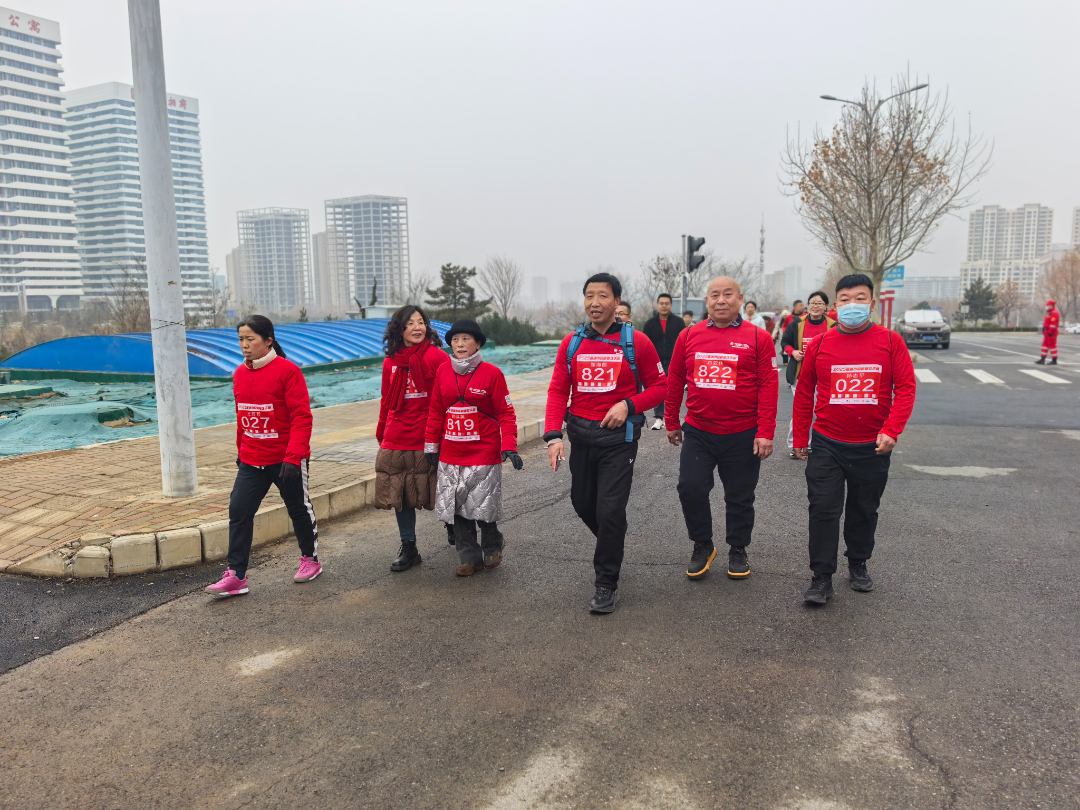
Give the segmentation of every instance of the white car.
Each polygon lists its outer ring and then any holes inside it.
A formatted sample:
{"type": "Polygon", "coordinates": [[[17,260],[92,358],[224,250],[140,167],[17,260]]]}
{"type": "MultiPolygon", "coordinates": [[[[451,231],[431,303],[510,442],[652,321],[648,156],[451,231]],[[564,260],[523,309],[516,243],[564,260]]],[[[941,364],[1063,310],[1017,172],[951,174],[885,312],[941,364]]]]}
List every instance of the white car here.
{"type": "Polygon", "coordinates": [[[1075,324],[1070,324],[1064,328],[1063,332],[1074,334],[1080,334],[1080,323],[1073,323],[1075,324]]]}
{"type": "Polygon", "coordinates": [[[910,310],[903,313],[897,322],[896,328],[908,346],[918,346],[933,347],[940,346],[944,349],[948,349],[950,344],[951,328],[939,310],[910,310]]]}

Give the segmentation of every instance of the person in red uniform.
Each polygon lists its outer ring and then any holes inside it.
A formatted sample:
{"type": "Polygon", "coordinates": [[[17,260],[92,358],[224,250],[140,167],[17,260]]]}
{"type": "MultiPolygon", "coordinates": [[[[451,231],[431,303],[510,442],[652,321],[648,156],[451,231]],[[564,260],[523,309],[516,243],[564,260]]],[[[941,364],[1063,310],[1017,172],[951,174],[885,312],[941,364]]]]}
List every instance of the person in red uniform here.
{"type": "Polygon", "coordinates": [[[1043,339],[1040,359],[1036,361],[1037,365],[1047,364],[1047,357],[1050,356],[1049,365],[1056,365],[1058,356],[1057,341],[1060,325],[1060,315],[1054,300],[1047,300],[1046,305],[1046,316],[1042,327],[1043,339]]]}
{"type": "Polygon", "coordinates": [[[382,370],[382,397],[376,435],[380,447],[376,460],[376,480],[375,507],[395,510],[401,545],[397,556],[391,563],[391,571],[401,572],[421,563],[422,559],[417,549],[415,528],[417,508],[433,509],[435,504],[436,470],[424,455],[424,433],[430,406],[430,395],[438,368],[449,361],[447,354],[439,348],[443,343],[421,307],[407,305],[396,311],[388,323],[384,337],[386,358],[382,370]]]}
{"type": "Polygon", "coordinates": [[[302,555],[293,581],[308,582],[321,574],[322,568],[318,558],[318,527],[309,494],[310,439],[313,422],[306,383],[300,368],[287,359],[284,351],[275,338],[273,323],[263,315],[253,315],[237,326],[244,363],[233,372],[233,387],[237,421],[237,474],[230,499],[228,565],[220,581],[205,588],[206,592],[225,597],[248,593],[247,571],[253,538],[254,517],[270,487],[276,485],[291,519],[302,555]]]}
{"type": "Polygon", "coordinates": [[[501,563],[504,539],[496,523],[502,516],[502,463],[509,459],[516,470],[524,468],[517,450],[517,420],[503,373],[495,365],[483,361],[480,351],[487,339],[473,319],[456,321],[446,335],[453,352],[450,362],[441,366],[436,374],[425,434],[425,452],[430,463],[438,468],[437,491],[435,509],[437,519],[454,525],[459,562],[456,571],[457,576],[470,576],[476,572],[497,567],[501,563]],[[483,543],[477,542],[477,523],[483,543]]]}
{"type": "MultiPolygon", "coordinates": [[[[836,321],[825,314],[829,301],[827,294],[819,290],[808,296],[808,312],[792,321],[787,328],[781,341],[782,350],[789,359],[786,369],[786,381],[794,395],[801,365],[807,347],[811,340],[834,326],[836,321]]],[[[795,460],[792,423],[789,423],[787,442],[790,458],[795,460]]]]}
{"type": "Polygon", "coordinates": [[[575,335],[564,337],[558,350],[547,399],[544,436],[552,469],[557,470],[565,455],[562,428],[564,418],[572,450],[569,462],[571,477],[571,500],[576,512],[596,537],[594,564],[596,590],[589,607],[593,613],[611,613],[614,609],[627,525],[626,510],[633,479],[633,466],[645,412],[659,403],[665,394],[666,379],[653,343],[640,331],[630,330],[637,369],[636,375],[621,345],[623,325],[616,320],[615,309],[621,299],[622,285],[611,273],[597,273],[587,280],[583,289],[586,315],[590,318],[577,351],[568,362],[568,352],[575,335]]]}
{"type": "Polygon", "coordinates": [[[803,597],[807,603],[824,604],[833,594],[832,575],[836,572],[841,513],[852,589],[865,593],[874,587],[866,565],[874,550],[880,500],[887,483],[890,455],[911,414],[915,402],[916,384],[910,354],[899,335],[870,321],[874,303],[872,279],[863,274],[851,274],[836,284],[838,325],[812,341],[807,348],[793,406],[794,438],[797,456],[808,461],[805,471],[809,504],[809,555],[813,581],[803,597]]]}
{"type": "Polygon", "coordinates": [[[771,334],[739,316],[743,297],[738,282],[722,276],[709,283],[705,302],[709,319],[686,330],[676,340],[668,372],[665,414],[679,415],[685,386],[687,390],[687,414],[680,429],[677,420],[667,432],[669,443],[682,446],[677,490],[693,549],[687,575],[690,579],[704,576],[716,555],[710,503],[714,467],[724,485],[729,578],[743,579],[750,574],[746,551],[753,530],[755,492],[762,461],[772,453],[776,418],[778,385],[771,334]]]}

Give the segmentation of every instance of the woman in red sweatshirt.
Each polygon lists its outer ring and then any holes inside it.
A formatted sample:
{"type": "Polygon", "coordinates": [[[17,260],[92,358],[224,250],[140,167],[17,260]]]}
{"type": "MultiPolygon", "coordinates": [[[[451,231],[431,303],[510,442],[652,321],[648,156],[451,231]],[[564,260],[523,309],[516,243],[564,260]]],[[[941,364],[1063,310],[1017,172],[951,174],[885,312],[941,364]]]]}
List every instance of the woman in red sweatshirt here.
{"type": "Polygon", "coordinates": [[[246,573],[252,544],[254,517],[271,485],[277,486],[291,518],[302,555],[293,581],[307,583],[323,571],[317,557],[318,528],[308,491],[310,446],[312,419],[306,382],[300,369],[285,357],[285,352],[275,339],[273,323],[265,316],[253,315],[238,325],[239,342],[245,362],[234,371],[233,386],[237,420],[237,474],[230,500],[228,566],[221,580],[205,589],[209,593],[225,597],[248,593],[246,573]]]}
{"type": "Polygon", "coordinates": [[[417,508],[433,509],[435,504],[436,470],[424,456],[424,431],[429,409],[430,396],[437,370],[449,361],[439,336],[430,325],[430,320],[420,307],[407,305],[395,312],[388,325],[384,337],[386,359],[383,364],[381,409],[376,434],[380,447],[376,461],[376,491],[374,505],[378,508],[395,509],[401,545],[398,555],[391,564],[391,571],[402,572],[422,561],[417,549],[415,529],[417,508]]]}
{"type": "Polygon", "coordinates": [[[502,515],[501,463],[509,459],[517,471],[524,467],[517,451],[517,422],[503,373],[495,366],[482,360],[480,349],[487,341],[476,322],[467,319],[457,321],[447,333],[454,356],[436,374],[425,435],[425,450],[432,465],[439,467],[435,510],[438,520],[454,524],[459,561],[457,576],[470,576],[480,570],[496,568],[501,562],[504,539],[496,524],[502,515]],[[480,528],[481,542],[477,543],[477,522],[480,528]]]}

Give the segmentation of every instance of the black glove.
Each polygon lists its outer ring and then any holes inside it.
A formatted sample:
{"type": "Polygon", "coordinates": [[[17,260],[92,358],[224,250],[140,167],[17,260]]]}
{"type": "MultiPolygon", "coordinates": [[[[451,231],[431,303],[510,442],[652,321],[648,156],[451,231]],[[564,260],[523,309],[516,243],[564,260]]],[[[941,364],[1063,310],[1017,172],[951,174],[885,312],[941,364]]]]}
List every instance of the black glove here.
{"type": "Polygon", "coordinates": [[[453,523],[447,523],[445,524],[447,531],[447,537],[448,543],[452,546],[456,545],[456,537],[453,523]]]}
{"type": "Polygon", "coordinates": [[[434,468],[438,468],[439,457],[439,453],[425,453],[425,456],[429,464],[434,468]]]}
{"type": "Polygon", "coordinates": [[[290,485],[295,482],[300,480],[301,476],[301,469],[299,465],[287,462],[283,462],[280,467],[279,476],[280,483],[284,485],[290,485]]]}
{"type": "Polygon", "coordinates": [[[241,467],[241,461],[239,457],[240,456],[237,456],[236,461],[236,465],[238,469],[241,467]]]}
{"type": "Polygon", "coordinates": [[[517,452],[511,451],[502,451],[502,461],[504,462],[510,460],[515,470],[519,470],[523,469],[523,461],[517,452]]]}

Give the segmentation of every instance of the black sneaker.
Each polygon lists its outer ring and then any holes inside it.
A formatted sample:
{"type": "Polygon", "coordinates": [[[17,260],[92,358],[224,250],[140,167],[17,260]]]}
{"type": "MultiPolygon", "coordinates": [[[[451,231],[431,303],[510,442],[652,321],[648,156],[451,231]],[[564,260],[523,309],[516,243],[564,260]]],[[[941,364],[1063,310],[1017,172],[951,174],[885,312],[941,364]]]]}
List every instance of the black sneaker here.
{"type": "Polygon", "coordinates": [[[824,605],[828,599],[833,597],[834,591],[832,584],[832,576],[829,574],[814,574],[810,587],[804,594],[804,601],[808,603],[824,605]]]}
{"type": "Polygon", "coordinates": [[[615,596],[616,590],[605,586],[596,586],[595,594],[590,603],[589,608],[590,612],[594,613],[605,614],[613,612],[615,608],[615,596]]]}
{"type": "Polygon", "coordinates": [[[1058,361],[1056,357],[1052,357],[1047,364],[1048,365],[1057,365],[1058,361]]]}
{"type": "Polygon", "coordinates": [[[850,587],[854,590],[860,592],[869,592],[873,590],[874,584],[872,579],[868,572],[865,561],[849,562],[850,587]]]}
{"type": "Polygon", "coordinates": [[[704,576],[710,568],[711,563],[717,554],[717,550],[711,541],[706,543],[700,542],[695,542],[690,563],[687,569],[687,576],[691,578],[696,578],[704,576]]]}
{"type": "Polygon", "coordinates": [[[750,570],[745,547],[734,546],[730,546],[728,566],[727,573],[730,578],[737,579],[741,579],[749,576],[750,570]]]}
{"type": "Polygon", "coordinates": [[[422,559],[419,553],[415,542],[407,542],[403,541],[399,550],[399,555],[391,564],[391,570],[394,572],[401,572],[421,563],[422,559]]]}
{"type": "Polygon", "coordinates": [[[1042,356],[1039,360],[1035,361],[1035,364],[1044,365],[1046,364],[1046,358],[1042,356]]]}
{"type": "Polygon", "coordinates": [[[789,458],[793,460],[798,460],[798,457],[794,450],[789,450],[789,458]]]}

